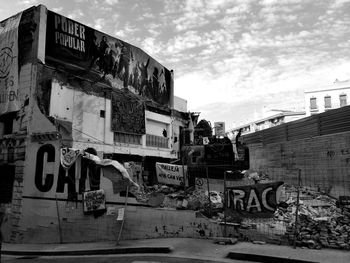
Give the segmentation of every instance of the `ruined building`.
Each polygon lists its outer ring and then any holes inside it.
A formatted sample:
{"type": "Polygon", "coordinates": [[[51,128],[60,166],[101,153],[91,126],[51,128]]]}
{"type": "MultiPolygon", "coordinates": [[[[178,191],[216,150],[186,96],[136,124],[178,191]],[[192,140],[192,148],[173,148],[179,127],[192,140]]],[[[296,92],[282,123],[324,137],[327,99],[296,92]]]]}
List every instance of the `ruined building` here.
{"type": "MultiPolygon", "coordinates": [[[[187,128],[190,119],[182,99],[174,98],[174,87],[173,72],[163,66],[139,48],[49,10],[41,5],[26,10],[1,22],[0,116],[0,195],[1,211],[7,215],[2,227],[5,242],[62,242],[62,235],[66,235],[64,241],[90,241],[114,239],[115,235],[112,231],[116,219],[105,214],[96,217],[84,214],[82,208],[82,192],[88,189],[103,189],[107,206],[122,205],[125,201],[125,193],[113,194],[111,181],[99,176],[97,167],[80,158],[66,171],[60,163],[61,148],[66,147],[88,151],[100,157],[116,160],[122,163],[128,163],[130,171],[142,182],[153,184],[156,162],[167,162],[179,158],[181,129],[187,128]],[[179,101],[181,105],[177,108],[175,101],[179,101]]],[[[131,196],[127,202],[136,206],[142,206],[131,196]]],[[[106,212],[114,214],[113,207],[106,212]]]]}

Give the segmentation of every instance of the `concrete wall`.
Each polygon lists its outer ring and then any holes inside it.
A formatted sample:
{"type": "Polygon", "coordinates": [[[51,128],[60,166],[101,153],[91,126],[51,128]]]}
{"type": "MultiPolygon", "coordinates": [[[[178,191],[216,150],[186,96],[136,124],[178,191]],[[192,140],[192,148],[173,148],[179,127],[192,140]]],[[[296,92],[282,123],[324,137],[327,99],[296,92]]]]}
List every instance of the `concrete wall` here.
{"type": "MultiPolygon", "coordinates": [[[[63,120],[72,122],[73,127],[72,134],[75,147],[93,147],[99,151],[109,153],[113,152],[125,154],[134,154],[146,156],[161,156],[165,158],[177,158],[179,149],[177,145],[174,149],[173,136],[170,138],[168,148],[159,149],[146,146],[146,135],[142,135],[142,145],[136,145],[117,143],[119,147],[115,147],[114,134],[111,130],[111,100],[106,98],[101,97],[83,92],[79,87],[73,87],[67,84],[60,83],[53,78],[52,83],[50,105],[50,116],[63,120]],[[106,117],[101,117],[100,112],[104,111],[106,117]]],[[[167,131],[168,137],[172,136],[174,122],[170,116],[163,115],[148,111],[145,112],[146,130],[146,134],[161,136],[164,129],[167,131]]],[[[39,126],[35,125],[34,127],[49,127],[53,125],[48,124],[39,126]]],[[[39,119],[46,119],[45,116],[38,116],[39,119]]],[[[45,132],[45,128],[41,131],[45,132]]]]}
{"type": "MultiPolygon", "coordinates": [[[[126,198],[113,193],[113,186],[110,180],[101,175],[100,188],[105,191],[107,211],[112,207],[116,213],[110,215],[106,212],[96,218],[93,214],[83,214],[82,195],[79,193],[77,201],[68,201],[68,185],[67,180],[62,191],[58,191],[59,169],[59,160],[60,140],[44,140],[31,142],[27,147],[26,156],[26,161],[18,161],[16,168],[16,175],[18,179],[15,184],[10,218],[3,227],[5,242],[27,243],[87,242],[107,240],[115,240],[121,223],[116,221],[118,208],[122,208],[126,198]],[[48,145],[54,146],[54,156],[51,160],[47,153],[38,156],[38,151],[48,145]],[[41,173],[37,170],[40,165],[43,169],[41,173]]],[[[197,218],[194,211],[171,210],[157,209],[144,206],[135,199],[130,197],[128,203],[125,227],[122,238],[127,239],[169,237],[209,237],[222,235],[222,227],[203,218],[197,218]]],[[[75,191],[78,192],[79,180],[81,176],[80,171],[80,160],[78,159],[76,166],[71,167],[74,171],[74,178],[70,178],[75,184],[75,191]]]]}
{"type": "Polygon", "coordinates": [[[297,185],[298,169],[301,169],[301,177],[302,185],[316,188],[336,197],[343,195],[350,195],[350,132],[346,132],[324,136],[320,136],[306,139],[267,144],[268,145],[256,144],[252,144],[248,145],[250,152],[250,161],[251,169],[258,170],[268,174],[271,178],[278,179],[291,184],[297,185]]]}
{"type": "MultiPolygon", "coordinates": [[[[22,226],[21,242],[38,243],[56,243],[112,241],[116,241],[121,225],[121,221],[116,221],[118,209],[124,207],[121,205],[116,205],[110,204],[106,207],[114,207],[116,213],[111,215],[105,214],[96,218],[92,215],[83,215],[82,203],[69,202],[65,201],[24,199],[23,213],[27,214],[26,226],[22,226]],[[37,209],[30,209],[35,206],[37,209]]],[[[124,227],[122,231],[121,240],[134,239],[174,237],[207,238],[219,236],[223,236],[223,226],[214,223],[205,218],[196,217],[195,211],[177,210],[169,210],[131,206],[129,205],[126,210],[124,227]]],[[[227,226],[227,234],[233,234],[234,230],[227,226]]]]}

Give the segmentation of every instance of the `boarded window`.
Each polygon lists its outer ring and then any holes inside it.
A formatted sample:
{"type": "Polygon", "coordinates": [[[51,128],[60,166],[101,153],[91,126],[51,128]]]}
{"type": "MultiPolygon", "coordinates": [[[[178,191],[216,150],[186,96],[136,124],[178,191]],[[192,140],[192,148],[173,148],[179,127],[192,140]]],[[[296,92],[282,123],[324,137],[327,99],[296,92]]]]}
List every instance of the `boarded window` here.
{"type": "Polygon", "coordinates": [[[347,95],[345,94],[341,94],[339,97],[340,103],[340,107],[343,107],[347,105],[347,95]]]}
{"type": "Polygon", "coordinates": [[[331,100],[331,96],[326,96],[324,97],[325,109],[328,109],[332,107],[331,100]]]}
{"type": "Polygon", "coordinates": [[[313,98],[310,98],[310,109],[312,110],[316,110],[317,108],[317,100],[314,96],[313,98]]]}

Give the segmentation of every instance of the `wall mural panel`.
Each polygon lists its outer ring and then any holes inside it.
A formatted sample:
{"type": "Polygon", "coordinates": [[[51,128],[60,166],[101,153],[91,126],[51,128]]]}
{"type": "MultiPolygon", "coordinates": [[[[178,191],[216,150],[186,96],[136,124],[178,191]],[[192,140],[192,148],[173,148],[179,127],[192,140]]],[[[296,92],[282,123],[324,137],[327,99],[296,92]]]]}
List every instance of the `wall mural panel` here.
{"type": "Polygon", "coordinates": [[[134,97],[130,96],[125,96],[124,94],[117,92],[119,93],[112,93],[111,130],[117,132],[129,133],[140,134],[146,134],[145,121],[145,108],[143,103],[139,100],[134,97]]]}
{"type": "Polygon", "coordinates": [[[104,82],[115,88],[128,90],[139,97],[149,99],[162,105],[169,105],[170,99],[171,74],[169,70],[164,67],[140,49],[119,39],[111,37],[84,25],[48,10],[47,23],[46,56],[49,61],[64,64],[72,70],[76,70],[78,75],[91,79],[104,82]]]}

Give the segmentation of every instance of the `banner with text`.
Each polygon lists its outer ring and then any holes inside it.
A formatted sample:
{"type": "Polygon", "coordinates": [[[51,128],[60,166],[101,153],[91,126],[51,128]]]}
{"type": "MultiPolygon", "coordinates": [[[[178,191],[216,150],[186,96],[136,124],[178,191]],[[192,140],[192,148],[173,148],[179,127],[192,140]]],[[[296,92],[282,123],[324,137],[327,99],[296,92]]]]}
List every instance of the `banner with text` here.
{"type": "Polygon", "coordinates": [[[99,189],[101,190],[97,190],[85,192],[83,194],[83,209],[84,213],[87,213],[106,209],[105,202],[106,202],[106,198],[105,193],[103,189],[99,189]]]}
{"type": "Polygon", "coordinates": [[[165,163],[156,163],[156,171],[158,182],[163,184],[176,185],[185,185],[186,182],[186,187],[188,184],[186,179],[187,171],[187,166],[169,164],[165,163]]]}
{"type": "Polygon", "coordinates": [[[128,90],[137,96],[149,99],[162,105],[169,105],[170,103],[172,76],[171,72],[146,53],[140,49],[119,39],[110,36],[54,12],[48,11],[47,19],[46,46],[46,57],[49,63],[55,63],[64,64],[65,68],[69,67],[70,71],[76,70],[79,76],[93,80],[103,82],[117,89],[124,90],[128,90]]]}
{"type": "Polygon", "coordinates": [[[273,216],[274,212],[276,209],[279,198],[280,192],[280,188],[283,184],[283,182],[279,181],[278,182],[260,183],[251,185],[243,186],[236,186],[227,188],[227,209],[236,215],[244,217],[268,217],[273,216]]]}
{"type": "Polygon", "coordinates": [[[0,23],[0,60],[1,58],[0,67],[0,115],[11,112],[18,111],[20,107],[18,92],[19,85],[18,80],[18,29],[21,18],[22,13],[18,13],[20,14],[15,15],[0,23]]]}

